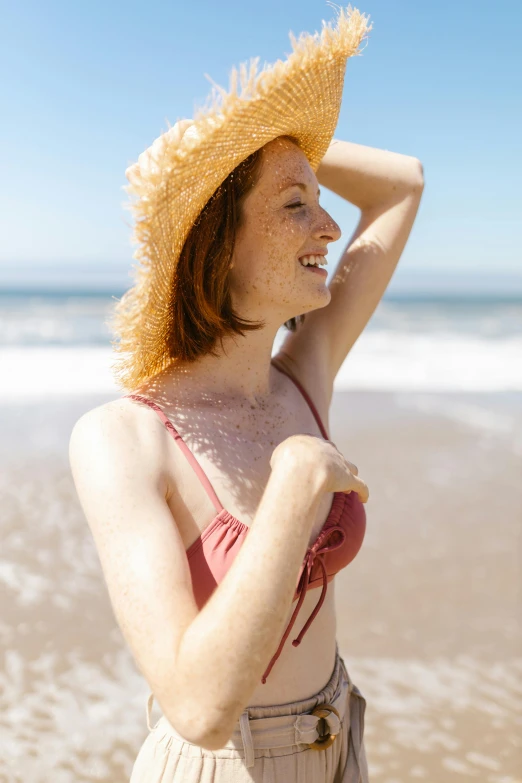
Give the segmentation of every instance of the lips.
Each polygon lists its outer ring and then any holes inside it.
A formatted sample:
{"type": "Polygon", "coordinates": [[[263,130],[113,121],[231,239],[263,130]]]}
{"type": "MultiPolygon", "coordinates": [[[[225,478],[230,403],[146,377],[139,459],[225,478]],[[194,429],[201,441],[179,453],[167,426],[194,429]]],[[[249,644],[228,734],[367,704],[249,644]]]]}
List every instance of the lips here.
{"type": "Polygon", "coordinates": [[[328,274],[326,269],[322,267],[313,265],[303,266],[301,263],[302,269],[303,267],[306,271],[310,271],[315,273],[321,275],[326,278],[328,274]]]}
{"type": "Polygon", "coordinates": [[[326,257],[328,253],[328,248],[319,248],[311,249],[302,254],[298,257],[298,261],[305,257],[308,256],[318,255],[326,257]]]}

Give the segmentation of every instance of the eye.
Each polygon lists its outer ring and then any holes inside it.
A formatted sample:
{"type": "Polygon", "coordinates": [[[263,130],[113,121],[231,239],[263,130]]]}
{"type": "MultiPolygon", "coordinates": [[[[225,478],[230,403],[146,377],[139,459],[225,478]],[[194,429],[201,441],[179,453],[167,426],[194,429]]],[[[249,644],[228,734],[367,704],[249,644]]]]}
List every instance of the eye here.
{"type": "Polygon", "coordinates": [[[304,203],[298,202],[300,203],[296,203],[288,205],[287,204],[287,208],[291,208],[290,209],[297,207],[304,206],[304,203]]]}

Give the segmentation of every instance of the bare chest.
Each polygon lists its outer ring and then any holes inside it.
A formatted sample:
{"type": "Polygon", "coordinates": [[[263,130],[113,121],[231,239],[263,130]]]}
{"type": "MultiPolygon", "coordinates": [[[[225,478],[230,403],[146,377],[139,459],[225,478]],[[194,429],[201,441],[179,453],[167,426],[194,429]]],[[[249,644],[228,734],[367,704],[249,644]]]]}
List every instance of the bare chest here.
{"type": "MultiPolygon", "coordinates": [[[[208,495],[203,482],[189,459],[195,460],[210,483],[221,505],[238,520],[249,527],[252,523],[271,473],[270,459],[277,445],[292,435],[304,432],[323,437],[308,406],[287,404],[283,401],[279,401],[264,410],[249,410],[245,407],[235,410],[220,408],[188,411],[178,410],[170,417],[191,453],[191,459],[185,454],[174,439],[170,438],[166,452],[166,473],[169,485],[168,502],[186,549],[192,545],[219,512],[208,495]]],[[[322,497],[311,533],[310,544],[315,540],[327,517],[333,498],[329,492],[322,497]]]]}

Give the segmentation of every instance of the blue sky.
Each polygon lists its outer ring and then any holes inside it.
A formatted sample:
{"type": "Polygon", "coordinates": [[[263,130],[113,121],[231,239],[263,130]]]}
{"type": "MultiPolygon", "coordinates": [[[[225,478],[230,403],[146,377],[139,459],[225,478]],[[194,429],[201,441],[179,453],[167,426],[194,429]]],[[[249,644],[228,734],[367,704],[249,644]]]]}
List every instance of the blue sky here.
{"type": "MultiPolygon", "coordinates": [[[[0,68],[7,77],[0,86],[3,114],[0,130],[2,164],[0,268],[22,264],[131,265],[133,248],[130,242],[130,213],[124,209],[125,168],[175,119],[193,116],[194,107],[203,104],[211,86],[204,73],[227,88],[230,67],[257,55],[262,63],[285,57],[292,50],[287,33],[320,30],[322,19],[331,20],[335,11],[323,0],[266,0],[260,5],[243,0],[179,2],[99,0],[83,3],[25,1],[3,5],[0,35],[0,68]]],[[[417,220],[400,263],[401,270],[469,274],[514,272],[522,268],[520,247],[522,156],[519,143],[522,124],[522,59],[520,41],[522,2],[506,2],[362,0],[353,4],[374,23],[362,55],[349,59],[337,137],[418,157],[424,165],[425,189],[417,220]]],[[[342,227],[343,237],[329,253],[334,263],[356,224],[360,210],[323,188],[322,202],[342,227]]]]}

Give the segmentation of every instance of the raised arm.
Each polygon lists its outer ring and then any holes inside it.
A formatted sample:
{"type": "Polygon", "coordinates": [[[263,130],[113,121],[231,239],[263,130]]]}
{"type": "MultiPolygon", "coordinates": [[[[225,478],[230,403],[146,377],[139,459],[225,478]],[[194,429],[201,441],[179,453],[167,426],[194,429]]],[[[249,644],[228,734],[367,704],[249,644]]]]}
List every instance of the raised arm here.
{"type": "Polygon", "coordinates": [[[419,160],[411,156],[334,139],[317,170],[318,182],[359,208],[361,212],[358,223],[346,245],[328,284],[331,294],[330,304],[306,314],[306,321],[294,332],[287,334],[280,349],[281,357],[287,356],[294,374],[327,410],[331,401],[336,375],[375,311],[388,286],[411,233],[424,190],[423,166],[419,160]]]}

